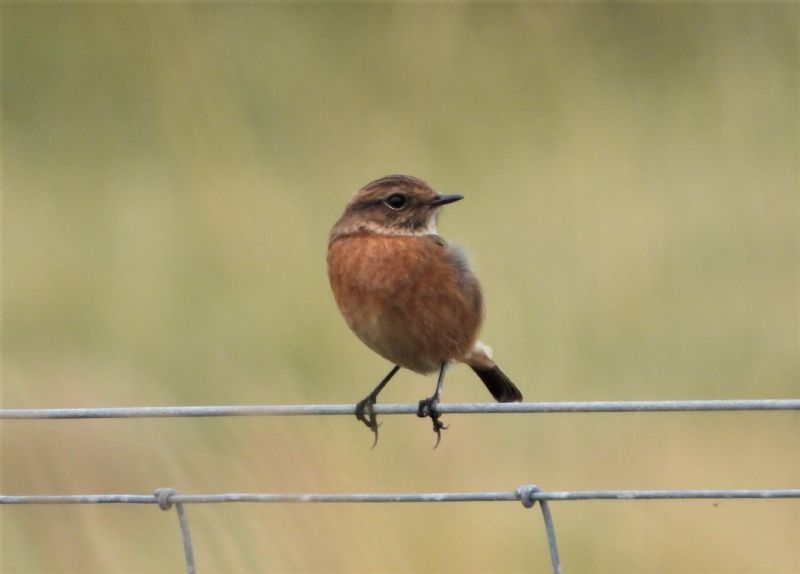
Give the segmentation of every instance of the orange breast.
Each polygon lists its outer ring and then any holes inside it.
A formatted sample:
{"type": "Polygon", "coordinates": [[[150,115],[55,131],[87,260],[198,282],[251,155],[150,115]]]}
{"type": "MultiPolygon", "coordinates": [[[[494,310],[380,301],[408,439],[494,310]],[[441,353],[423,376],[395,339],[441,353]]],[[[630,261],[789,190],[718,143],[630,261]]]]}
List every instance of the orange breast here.
{"type": "Polygon", "coordinates": [[[473,348],[482,319],[482,299],[477,279],[451,248],[437,236],[403,236],[358,235],[338,238],[330,244],[328,254],[328,273],[335,299],[349,326],[366,345],[388,360],[403,367],[422,373],[436,371],[443,361],[460,360],[473,348]]]}

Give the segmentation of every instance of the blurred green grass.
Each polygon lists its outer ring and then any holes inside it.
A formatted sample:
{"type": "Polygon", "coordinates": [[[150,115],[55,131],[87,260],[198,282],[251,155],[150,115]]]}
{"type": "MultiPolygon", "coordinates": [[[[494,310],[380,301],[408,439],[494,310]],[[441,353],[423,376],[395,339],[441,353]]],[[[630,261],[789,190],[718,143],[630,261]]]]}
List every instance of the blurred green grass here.
{"type": "MultiPolygon", "coordinates": [[[[468,247],[486,292],[488,313],[483,336],[529,400],[798,397],[798,124],[798,7],[791,4],[599,5],[21,4],[3,5],[3,302],[2,403],[10,407],[239,403],[356,402],[388,368],[349,333],[329,294],[324,265],[326,234],[352,192],[371,179],[394,171],[419,175],[442,191],[463,193],[468,200],[446,210],[440,225],[443,235],[468,247]]],[[[436,452],[428,425],[407,417],[387,417],[375,451],[364,428],[349,419],[8,422],[1,424],[3,493],[144,492],[169,484],[185,492],[280,491],[506,490],[533,481],[547,489],[792,487],[800,484],[800,428],[797,414],[591,415],[524,417],[454,417],[436,452]]],[[[201,572],[519,572],[548,567],[543,535],[530,513],[498,505],[190,508],[201,572]]],[[[703,572],[797,572],[800,506],[787,501],[703,503],[573,503],[554,506],[564,563],[569,572],[703,572]]],[[[2,572],[168,572],[182,567],[174,519],[148,508],[3,508],[2,572]]],[[[382,397],[386,402],[410,402],[430,393],[433,381],[403,372],[382,397]]],[[[488,400],[480,384],[464,369],[452,370],[445,400],[488,400]]]]}

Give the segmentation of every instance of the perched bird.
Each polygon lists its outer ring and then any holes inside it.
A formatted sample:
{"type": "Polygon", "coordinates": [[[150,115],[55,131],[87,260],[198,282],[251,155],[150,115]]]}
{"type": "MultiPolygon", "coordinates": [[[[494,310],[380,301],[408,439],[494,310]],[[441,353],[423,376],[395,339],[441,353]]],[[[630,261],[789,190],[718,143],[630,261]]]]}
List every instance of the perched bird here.
{"type": "Polygon", "coordinates": [[[493,361],[490,349],[477,339],[483,316],[483,299],[480,286],[462,249],[448,244],[438,235],[436,223],[441,206],[463,199],[461,195],[439,195],[425,181],[406,175],[389,175],[367,184],[349,202],[330,234],[327,258],[329,280],[337,304],[349,327],[369,348],[395,365],[373,391],[357,404],[355,416],[373,431],[376,445],[378,425],[373,407],[380,392],[401,367],[423,374],[439,371],[434,395],[419,401],[418,417],[431,417],[438,445],[444,425],[437,407],[441,395],[446,369],[454,362],[469,364],[498,402],[522,401],[522,393],[493,361]]]}

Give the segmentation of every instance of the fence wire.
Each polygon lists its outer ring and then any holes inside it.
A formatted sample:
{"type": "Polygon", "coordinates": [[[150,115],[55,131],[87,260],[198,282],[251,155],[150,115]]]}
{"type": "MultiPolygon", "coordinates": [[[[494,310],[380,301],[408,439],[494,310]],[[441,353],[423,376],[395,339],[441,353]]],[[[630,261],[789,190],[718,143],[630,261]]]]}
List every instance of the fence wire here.
{"type": "MultiPolygon", "coordinates": [[[[436,408],[443,414],[508,414],[512,413],[645,412],[712,411],[783,411],[800,410],[800,399],[736,399],[732,400],[681,400],[633,401],[545,402],[497,403],[441,403],[436,408]]],[[[74,419],[107,418],[194,417],[262,416],[342,415],[354,415],[355,404],[301,405],[235,405],[69,408],[0,409],[0,419],[74,419]]],[[[377,404],[372,408],[376,414],[388,415],[397,414],[417,414],[418,404],[377,404]]]]}
{"type": "MultiPolygon", "coordinates": [[[[152,494],[0,495],[0,504],[17,505],[48,504],[155,504],[162,510],[176,508],[182,539],[187,574],[196,574],[196,570],[188,518],[184,504],[247,503],[384,503],[485,502],[519,501],[526,509],[538,504],[541,509],[549,548],[552,573],[563,574],[557,546],[556,534],[549,501],[602,500],[725,499],[777,499],[800,498],[800,488],[771,489],[697,490],[621,490],[543,491],[534,485],[524,485],[512,491],[476,492],[374,493],[238,493],[180,494],[173,488],[159,488],[152,494]]],[[[757,399],[747,400],[622,401],[514,403],[464,403],[439,405],[440,412],[453,414],[526,413],[732,411],[800,411],[800,399],[757,399]]],[[[109,418],[183,417],[335,415],[353,415],[356,406],[347,404],[330,405],[254,405],[13,409],[0,409],[0,419],[86,419],[109,418]]],[[[417,414],[418,405],[385,404],[374,406],[375,414],[417,414]]]]}
{"type": "Polygon", "coordinates": [[[563,573],[558,548],[555,527],[548,501],[585,500],[719,499],[767,499],[800,498],[800,489],[694,490],[605,490],[583,491],[542,491],[535,485],[523,485],[513,491],[477,492],[385,493],[248,493],[180,494],[173,488],[159,488],[152,494],[9,495],[0,495],[0,504],[20,505],[31,504],[155,504],[162,510],[168,510],[174,505],[176,509],[181,533],[187,574],[197,574],[188,518],[184,504],[247,503],[376,503],[487,502],[520,501],[525,508],[530,508],[538,503],[542,512],[553,574],[563,573]]]}
{"type": "MultiPolygon", "coordinates": [[[[170,502],[177,504],[261,503],[421,503],[444,502],[488,502],[521,501],[524,486],[514,491],[398,493],[250,493],[174,494],[169,497],[170,502]]],[[[624,500],[697,499],[767,499],[800,498],[800,489],[720,489],[690,490],[594,490],[572,491],[537,491],[526,494],[528,499],[534,501],[624,500]]],[[[159,498],[154,494],[74,494],[70,495],[0,495],[0,504],[159,504],[159,498]]]]}

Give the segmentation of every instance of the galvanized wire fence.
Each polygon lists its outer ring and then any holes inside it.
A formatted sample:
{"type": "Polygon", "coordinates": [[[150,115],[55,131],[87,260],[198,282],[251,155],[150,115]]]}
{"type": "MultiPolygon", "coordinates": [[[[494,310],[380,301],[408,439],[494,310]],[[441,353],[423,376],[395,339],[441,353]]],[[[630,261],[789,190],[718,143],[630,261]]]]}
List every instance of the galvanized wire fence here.
{"type": "MultiPolygon", "coordinates": [[[[182,494],[173,488],[159,488],[152,494],[0,495],[0,504],[154,504],[164,511],[176,507],[182,538],[186,570],[190,574],[195,574],[196,569],[188,518],[184,504],[243,503],[348,503],[521,502],[526,509],[538,503],[541,509],[550,553],[552,572],[558,574],[562,572],[554,524],[549,501],[602,500],[704,499],[775,499],[800,498],[800,488],[717,490],[629,490],[545,491],[533,484],[521,486],[512,491],[469,492],[387,493],[238,493],[182,494]]],[[[439,406],[440,413],[546,413],[720,411],[800,411],[800,399],[758,399],[754,400],[622,401],[485,404],[478,403],[443,404],[439,406]]],[[[23,409],[0,409],[0,419],[85,419],[108,418],[331,415],[355,415],[355,405],[337,404],[333,405],[257,405],[23,409]]],[[[417,405],[387,404],[374,406],[375,414],[417,414],[417,405]]]]}
{"type": "MultiPolygon", "coordinates": [[[[800,410],[800,399],[741,399],[737,400],[682,400],[634,401],[546,402],[494,403],[454,403],[437,405],[438,411],[444,414],[565,413],[713,411],[783,411],[800,410]]],[[[78,408],[0,409],[0,419],[60,419],[115,418],[189,417],[262,416],[341,415],[355,415],[355,406],[348,404],[302,405],[245,405],[134,407],[78,408]]],[[[417,414],[418,404],[377,404],[372,408],[376,414],[417,414]]]]}

